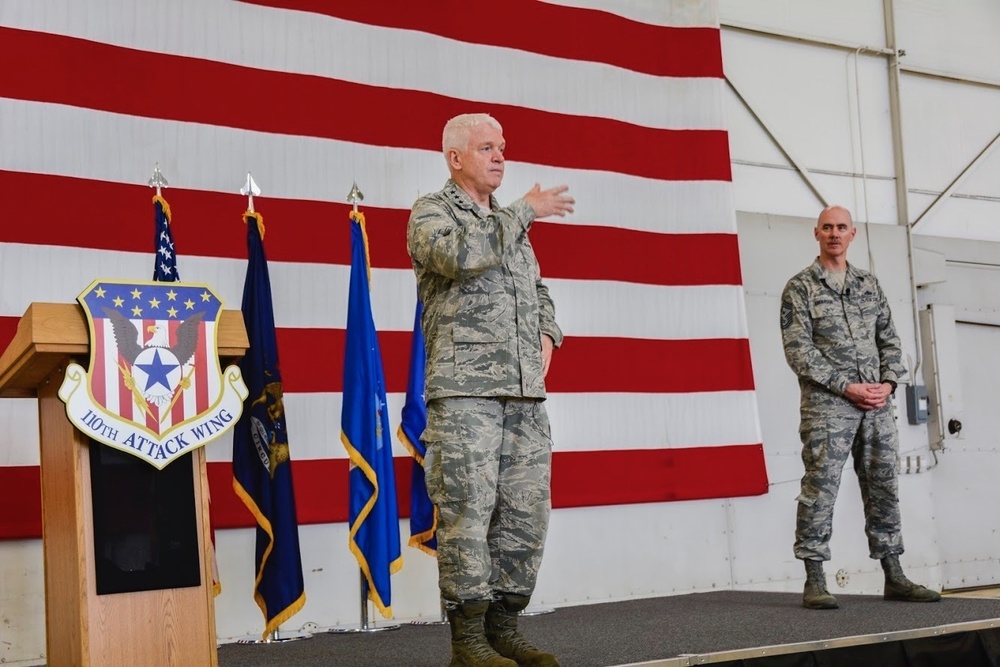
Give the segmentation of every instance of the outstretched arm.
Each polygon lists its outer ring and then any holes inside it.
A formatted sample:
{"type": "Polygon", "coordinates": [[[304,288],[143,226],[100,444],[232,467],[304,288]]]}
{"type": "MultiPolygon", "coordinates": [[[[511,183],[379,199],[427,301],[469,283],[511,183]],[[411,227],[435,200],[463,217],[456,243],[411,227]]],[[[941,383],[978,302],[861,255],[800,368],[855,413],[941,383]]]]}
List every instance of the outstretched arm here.
{"type": "Polygon", "coordinates": [[[508,207],[494,211],[484,217],[461,222],[457,221],[444,204],[431,198],[423,198],[417,202],[412,210],[408,226],[408,246],[411,257],[431,271],[449,278],[461,280],[503,264],[515,249],[520,238],[526,231],[534,218],[534,211],[523,199],[515,201],[508,207]]]}

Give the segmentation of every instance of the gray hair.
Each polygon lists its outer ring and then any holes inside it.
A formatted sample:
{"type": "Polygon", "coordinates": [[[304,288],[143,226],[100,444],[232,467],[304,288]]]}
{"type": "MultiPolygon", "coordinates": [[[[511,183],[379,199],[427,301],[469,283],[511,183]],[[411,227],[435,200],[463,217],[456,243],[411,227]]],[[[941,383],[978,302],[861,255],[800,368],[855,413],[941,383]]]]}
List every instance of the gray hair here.
{"type": "Polygon", "coordinates": [[[487,113],[469,113],[457,116],[449,120],[446,124],[443,131],[442,146],[446,160],[450,149],[463,150],[467,147],[472,127],[485,123],[502,133],[502,127],[499,122],[487,113]]]}

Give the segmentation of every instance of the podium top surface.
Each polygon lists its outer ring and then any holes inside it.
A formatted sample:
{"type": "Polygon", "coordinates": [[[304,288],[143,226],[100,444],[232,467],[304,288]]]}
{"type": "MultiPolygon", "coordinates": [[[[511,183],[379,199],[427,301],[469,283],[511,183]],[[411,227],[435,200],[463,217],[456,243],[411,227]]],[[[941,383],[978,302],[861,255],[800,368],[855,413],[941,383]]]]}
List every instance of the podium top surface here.
{"type": "MultiPolygon", "coordinates": [[[[69,358],[89,358],[89,330],[86,316],[80,304],[50,303],[32,303],[20,320],[14,337],[0,358],[0,398],[23,397],[35,397],[40,383],[69,358]]],[[[221,360],[229,360],[243,356],[249,345],[241,311],[224,309],[221,314],[218,331],[218,350],[221,360]]]]}

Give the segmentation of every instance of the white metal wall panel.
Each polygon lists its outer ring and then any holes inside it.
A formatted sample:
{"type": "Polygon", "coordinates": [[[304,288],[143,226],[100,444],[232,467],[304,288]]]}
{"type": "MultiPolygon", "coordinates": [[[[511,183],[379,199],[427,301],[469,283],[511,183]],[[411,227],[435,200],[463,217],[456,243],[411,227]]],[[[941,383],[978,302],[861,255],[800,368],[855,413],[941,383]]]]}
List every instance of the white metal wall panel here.
{"type": "Polygon", "coordinates": [[[1000,265],[978,265],[970,263],[959,267],[950,263],[948,270],[948,279],[945,283],[922,289],[921,301],[927,303],[946,303],[954,306],[956,321],[959,322],[1000,326],[1000,265]]]}
{"type": "MultiPolygon", "coordinates": [[[[822,47],[763,38],[732,30],[723,30],[723,50],[726,75],[748,98],[752,106],[787,138],[788,146],[801,155],[804,150],[809,155],[807,164],[810,168],[843,171],[861,171],[861,156],[858,150],[859,132],[857,120],[854,55],[822,47]]],[[[861,56],[858,60],[862,122],[861,131],[865,144],[865,169],[874,175],[892,175],[892,155],[888,129],[888,101],[886,67],[882,58],[861,56]]]]}
{"type": "Polygon", "coordinates": [[[997,401],[996,380],[1000,372],[1000,358],[994,353],[984,353],[1000,346],[1000,331],[997,327],[969,324],[957,324],[959,361],[963,385],[963,400],[966,408],[961,440],[949,439],[946,443],[947,449],[938,455],[939,465],[935,472],[935,507],[940,535],[945,587],[953,588],[1000,584],[1000,521],[995,510],[1000,504],[1000,486],[996,482],[997,463],[1000,459],[1000,413],[996,408],[997,401]]]}
{"type": "Polygon", "coordinates": [[[930,303],[952,304],[955,308],[958,366],[963,401],[962,438],[946,440],[946,450],[938,454],[938,465],[934,472],[934,510],[940,538],[942,580],[946,588],[962,588],[1000,584],[1000,572],[997,561],[1000,550],[1000,520],[992,509],[998,505],[1000,490],[996,483],[997,464],[1000,459],[1000,415],[997,411],[996,379],[1000,373],[1000,360],[995,353],[1000,338],[1000,244],[934,237],[916,237],[916,246],[942,254],[946,259],[946,280],[920,289],[919,297],[921,308],[930,303]]]}
{"type": "Polygon", "coordinates": [[[894,0],[898,43],[906,52],[905,64],[944,72],[1000,81],[1000,43],[997,39],[997,33],[1000,28],[1000,4],[992,0],[894,0]]]}
{"type": "Polygon", "coordinates": [[[840,0],[833,2],[826,0],[755,0],[751,3],[744,0],[719,0],[719,12],[722,23],[738,23],[823,39],[880,47],[884,45],[882,0],[840,0]]]}
{"type": "MultiPolygon", "coordinates": [[[[914,233],[918,236],[945,236],[950,238],[1000,242],[1000,226],[996,223],[1000,215],[1000,200],[995,195],[977,196],[963,196],[952,196],[928,217],[914,228],[914,233]]],[[[908,199],[912,220],[929,206],[938,196],[913,193],[911,189],[908,199]]]]}
{"type": "MultiPolygon", "coordinates": [[[[723,29],[723,50],[726,76],[781,144],[786,151],[809,171],[826,200],[850,207],[857,220],[894,223],[896,219],[887,69],[884,58],[861,55],[836,49],[770,38],[731,29],[723,29]]],[[[737,210],[812,217],[822,207],[801,178],[789,168],[789,162],[731,90],[725,99],[732,130],[730,136],[734,173],[734,193],[737,210]]]]}
{"type": "MultiPolygon", "coordinates": [[[[916,189],[943,190],[957,176],[1000,131],[1000,90],[911,74],[904,74],[901,87],[904,138],[906,149],[908,187],[916,189]]],[[[986,185],[981,176],[977,176],[977,184],[986,185]]]]}
{"type": "MultiPolygon", "coordinates": [[[[910,218],[915,221],[1000,132],[1000,89],[908,74],[902,78],[901,91],[910,218]]],[[[914,228],[916,234],[999,241],[1000,227],[995,223],[1000,211],[1000,149],[995,149],[967,175],[951,198],[914,228]]],[[[993,65],[1000,80],[1000,60],[993,65]]]]}

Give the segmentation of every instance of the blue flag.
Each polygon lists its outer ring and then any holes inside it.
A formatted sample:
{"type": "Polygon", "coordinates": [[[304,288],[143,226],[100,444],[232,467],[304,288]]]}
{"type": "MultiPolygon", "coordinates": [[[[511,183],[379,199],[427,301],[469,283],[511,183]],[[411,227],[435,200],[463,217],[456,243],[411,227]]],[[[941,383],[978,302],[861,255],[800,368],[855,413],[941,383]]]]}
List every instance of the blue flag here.
{"type": "Polygon", "coordinates": [[[155,232],[154,247],[157,251],[152,280],[163,282],[174,282],[179,280],[174,249],[174,243],[170,223],[171,214],[169,205],[163,197],[156,194],[153,198],[154,208],[155,232]]]}
{"type": "Polygon", "coordinates": [[[426,448],[419,438],[426,426],[426,408],[424,394],[426,355],[421,325],[422,305],[418,298],[416,305],[406,397],[401,413],[401,421],[398,433],[400,440],[413,457],[411,477],[410,514],[410,537],[408,545],[436,557],[436,536],[437,516],[435,507],[429,498],[425,483],[424,460],[426,448]]]}
{"type": "Polygon", "coordinates": [[[265,618],[264,639],[305,605],[305,596],[287,431],[268,269],[262,240],[264,235],[263,220],[259,213],[246,212],[243,217],[247,227],[248,265],[243,294],[242,311],[249,341],[249,348],[239,365],[249,392],[242,415],[234,428],[233,445],[233,489],[256,519],[256,573],[254,597],[265,618]]]}
{"type": "Polygon", "coordinates": [[[351,215],[351,245],[352,255],[347,316],[341,439],[350,457],[349,486],[349,545],[359,564],[367,584],[367,595],[385,618],[392,618],[390,576],[402,567],[393,456],[386,404],[386,394],[381,355],[371,308],[369,281],[368,245],[363,214],[354,211],[351,215]]]}

